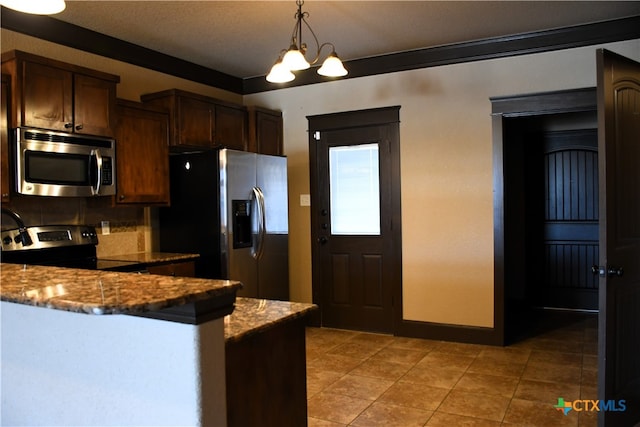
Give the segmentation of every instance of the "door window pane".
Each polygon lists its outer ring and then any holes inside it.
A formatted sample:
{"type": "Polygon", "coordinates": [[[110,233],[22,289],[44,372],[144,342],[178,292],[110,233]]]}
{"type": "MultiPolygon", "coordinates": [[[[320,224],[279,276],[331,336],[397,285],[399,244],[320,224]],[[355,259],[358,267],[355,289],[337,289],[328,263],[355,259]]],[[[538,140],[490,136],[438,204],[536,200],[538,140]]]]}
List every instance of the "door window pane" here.
{"type": "Polygon", "coordinates": [[[330,196],[331,218],[331,231],[333,235],[380,235],[379,165],[378,143],[353,146],[329,147],[329,154],[330,196]]]}

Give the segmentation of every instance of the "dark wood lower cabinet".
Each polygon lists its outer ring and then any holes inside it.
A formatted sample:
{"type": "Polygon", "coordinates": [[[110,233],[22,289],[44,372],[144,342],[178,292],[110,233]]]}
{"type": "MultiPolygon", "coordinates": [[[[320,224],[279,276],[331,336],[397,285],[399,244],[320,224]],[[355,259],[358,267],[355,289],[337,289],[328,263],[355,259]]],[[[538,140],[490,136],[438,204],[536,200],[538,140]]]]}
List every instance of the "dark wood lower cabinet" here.
{"type": "Polygon", "coordinates": [[[191,277],[195,277],[195,261],[189,261],[187,262],[180,262],[148,266],[147,269],[150,274],[166,275],[170,276],[191,277]]]}
{"type": "Polygon", "coordinates": [[[238,341],[227,341],[226,348],[227,413],[228,427],[249,427],[253,426],[266,427],[298,427],[307,425],[306,361],[305,348],[305,327],[307,320],[303,317],[278,324],[271,328],[243,338],[238,341]]]}

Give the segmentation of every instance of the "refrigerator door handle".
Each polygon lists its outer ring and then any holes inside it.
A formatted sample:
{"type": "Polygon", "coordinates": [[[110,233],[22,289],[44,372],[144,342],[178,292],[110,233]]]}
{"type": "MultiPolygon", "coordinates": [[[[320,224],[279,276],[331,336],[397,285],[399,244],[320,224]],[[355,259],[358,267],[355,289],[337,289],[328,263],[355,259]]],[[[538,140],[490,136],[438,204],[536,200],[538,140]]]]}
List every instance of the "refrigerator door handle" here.
{"type": "Polygon", "coordinates": [[[266,221],[265,202],[264,195],[260,187],[254,187],[252,190],[257,203],[258,225],[258,230],[257,245],[256,249],[251,253],[255,259],[261,259],[264,249],[264,242],[266,231],[266,221]]]}

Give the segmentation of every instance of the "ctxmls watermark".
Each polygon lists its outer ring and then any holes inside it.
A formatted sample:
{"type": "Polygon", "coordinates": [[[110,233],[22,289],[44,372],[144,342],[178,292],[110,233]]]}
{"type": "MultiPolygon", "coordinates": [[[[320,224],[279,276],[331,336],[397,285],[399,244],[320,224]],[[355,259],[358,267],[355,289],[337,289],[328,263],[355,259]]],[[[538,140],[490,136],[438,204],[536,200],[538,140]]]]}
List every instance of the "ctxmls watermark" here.
{"type": "Polygon", "coordinates": [[[563,412],[565,416],[573,409],[577,412],[588,411],[615,411],[619,412],[626,411],[626,400],[608,400],[604,401],[598,400],[583,400],[565,401],[563,397],[559,397],[557,404],[553,406],[557,410],[563,412]]]}

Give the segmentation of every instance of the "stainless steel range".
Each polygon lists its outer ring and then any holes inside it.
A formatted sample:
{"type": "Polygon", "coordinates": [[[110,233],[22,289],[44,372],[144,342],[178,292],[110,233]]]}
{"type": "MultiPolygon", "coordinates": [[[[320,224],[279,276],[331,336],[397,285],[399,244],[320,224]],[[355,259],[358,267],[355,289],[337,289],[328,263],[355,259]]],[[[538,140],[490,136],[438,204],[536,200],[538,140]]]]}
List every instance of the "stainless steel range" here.
{"type": "Polygon", "coordinates": [[[96,247],[99,242],[95,227],[87,225],[46,225],[27,227],[20,216],[15,212],[7,208],[1,207],[2,215],[6,215],[13,219],[18,228],[0,231],[0,262],[7,263],[25,264],[114,271],[147,273],[146,267],[139,262],[113,259],[98,259],[96,247]]]}
{"type": "Polygon", "coordinates": [[[1,231],[0,236],[2,250],[1,257],[2,262],[93,269],[97,268],[96,246],[98,242],[97,234],[94,227],[85,225],[47,225],[34,227],[19,227],[15,229],[1,231]]]}

